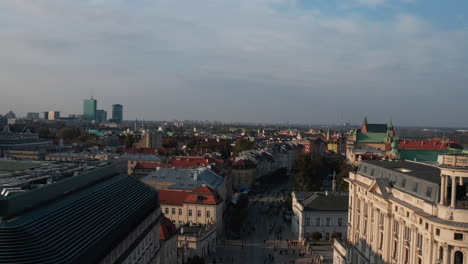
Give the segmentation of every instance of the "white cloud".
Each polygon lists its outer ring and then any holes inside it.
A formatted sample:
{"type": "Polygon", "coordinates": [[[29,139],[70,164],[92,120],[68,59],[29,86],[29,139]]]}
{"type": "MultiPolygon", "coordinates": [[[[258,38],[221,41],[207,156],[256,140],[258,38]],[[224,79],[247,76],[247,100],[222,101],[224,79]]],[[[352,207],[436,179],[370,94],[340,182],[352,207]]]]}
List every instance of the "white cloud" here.
{"type": "Polygon", "coordinates": [[[384,4],[388,1],[386,0],[356,0],[359,4],[367,6],[374,7],[384,4]]]}
{"type": "MultiPolygon", "coordinates": [[[[465,79],[467,54],[463,51],[468,44],[467,31],[454,32],[438,30],[429,23],[411,14],[400,14],[390,21],[376,21],[357,16],[329,16],[317,9],[305,11],[297,9],[297,2],[287,0],[211,0],[201,1],[145,0],[130,3],[123,1],[97,0],[86,2],[4,0],[0,2],[0,23],[12,25],[0,28],[0,86],[4,95],[0,97],[0,114],[9,109],[12,102],[21,102],[24,94],[35,88],[38,96],[45,93],[61,95],[60,101],[49,95],[48,104],[67,112],[80,112],[80,97],[87,97],[91,91],[109,105],[114,101],[127,100],[129,118],[140,116],[144,111],[146,119],[168,119],[178,115],[180,119],[219,115],[219,119],[241,120],[245,118],[258,119],[250,114],[260,107],[275,114],[261,114],[265,120],[284,120],[291,116],[300,120],[314,118],[327,120],[330,116],[322,115],[310,116],[310,100],[314,101],[314,107],[326,109],[331,101],[348,108],[357,107],[363,114],[367,109],[380,106],[371,102],[381,99],[407,100],[396,95],[400,94],[415,95],[440,88],[440,80],[445,80],[444,89],[459,89],[465,79]],[[212,107],[202,108],[199,101],[204,94],[225,111],[213,111],[212,107]],[[290,106],[288,112],[277,114],[274,105],[285,104],[290,106]],[[259,94],[258,102],[247,103],[254,98],[244,99],[246,94],[259,94]],[[235,103],[247,99],[246,106],[239,109],[235,103]],[[276,9],[278,5],[287,7],[287,12],[276,9]],[[179,105],[170,112],[171,104],[179,105]],[[368,96],[367,103],[361,96],[368,96]]],[[[41,108],[47,103],[31,101],[21,106],[41,109],[25,109],[23,112],[49,110],[41,108]]],[[[440,99],[465,108],[460,95],[440,99]]],[[[417,97],[412,103],[428,105],[417,97]]],[[[410,106],[401,107],[408,111],[410,106]]]]}

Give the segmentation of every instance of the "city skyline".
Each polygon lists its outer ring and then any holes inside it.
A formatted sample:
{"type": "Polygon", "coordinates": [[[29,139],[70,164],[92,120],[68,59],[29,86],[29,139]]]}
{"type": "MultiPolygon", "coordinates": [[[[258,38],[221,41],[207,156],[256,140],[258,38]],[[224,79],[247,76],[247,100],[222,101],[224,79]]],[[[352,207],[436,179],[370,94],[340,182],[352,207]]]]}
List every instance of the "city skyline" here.
{"type": "Polygon", "coordinates": [[[52,109],[66,113],[80,114],[83,99],[93,96],[99,100],[99,108],[110,112],[112,105],[118,102],[125,106],[125,120],[209,120],[270,123],[289,121],[293,123],[327,123],[340,120],[342,111],[347,121],[358,125],[366,114],[372,120],[393,120],[399,125],[468,127],[463,114],[468,111],[466,86],[468,67],[468,56],[464,49],[468,44],[467,3],[462,1],[451,2],[411,0],[392,1],[378,0],[320,1],[267,0],[202,2],[134,1],[69,1],[47,0],[34,2],[6,0],[0,3],[0,22],[10,25],[0,30],[3,48],[0,52],[1,85],[0,114],[12,110],[23,117],[28,112],[40,112],[52,109]]]}

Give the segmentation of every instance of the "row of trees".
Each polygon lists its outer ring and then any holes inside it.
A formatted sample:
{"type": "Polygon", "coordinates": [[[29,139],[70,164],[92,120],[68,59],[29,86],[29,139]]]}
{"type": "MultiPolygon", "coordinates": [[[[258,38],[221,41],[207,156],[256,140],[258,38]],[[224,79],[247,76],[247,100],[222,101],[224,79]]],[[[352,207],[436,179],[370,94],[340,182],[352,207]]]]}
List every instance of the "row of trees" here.
{"type": "Polygon", "coordinates": [[[318,155],[313,156],[309,154],[302,153],[298,155],[293,167],[295,174],[294,187],[296,191],[320,191],[324,181],[328,174],[336,172],[338,184],[338,189],[341,191],[347,191],[347,184],[344,180],[344,178],[348,177],[349,169],[347,165],[341,157],[337,156],[330,158],[318,155]]]}

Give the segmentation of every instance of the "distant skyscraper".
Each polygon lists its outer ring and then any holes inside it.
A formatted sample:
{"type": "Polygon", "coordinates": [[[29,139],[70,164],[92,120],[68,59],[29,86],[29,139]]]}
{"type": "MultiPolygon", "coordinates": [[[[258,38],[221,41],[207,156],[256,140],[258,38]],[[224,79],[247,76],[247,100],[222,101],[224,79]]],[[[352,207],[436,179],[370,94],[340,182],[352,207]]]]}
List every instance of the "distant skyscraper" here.
{"type": "Polygon", "coordinates": [[[9,119],[13,119],[16,118],[16,114],[14,112],[10,111],[9,112],[5,114],[5,118],[9,119]]]}
{"type": "Polygon", "coordinates": [[[35,120],[39,119],[39,115],[40,117],[39,113],[33,112],[28,112],[26,118],[27,116],[27,119],[35,120]]]}
{"type": "Polygon", "coordinates": [[[97,102],[92,96],[91,99],[85,99],[84,101],[83,116],[83,120],[87,120],[89,121],[96,120],[97,116],[97,102]]]}
{"type": "Polygon", "coordinates": [[[123,106],[120,104],[114,104],[112,108],[112,118],[113,122],[120,123],[123,121],[123,106]]]}
{"type": "Polygon", "coordinates": [[[56,120],[60,119],[60,112],[58,111],[49,111],[48,116],[48,120],[56,120]]]}
{"type": "Polygon", "coordinates": [[[107,120],[107,112],[104,110],[97,110],[96,119],[99,122],[106,122],[107,120]]]}

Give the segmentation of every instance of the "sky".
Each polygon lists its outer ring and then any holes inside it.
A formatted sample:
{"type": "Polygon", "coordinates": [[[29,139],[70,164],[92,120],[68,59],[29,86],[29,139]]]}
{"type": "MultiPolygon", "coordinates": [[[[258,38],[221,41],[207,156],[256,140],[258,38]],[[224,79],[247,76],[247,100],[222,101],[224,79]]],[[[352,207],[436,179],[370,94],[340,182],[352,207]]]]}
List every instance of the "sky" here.
{"type": "Polygon", "coordinates": [[[314,124],[333,124],[339,122],[343,113],[344,119],[358,125],[366,115],[370,123],[384,123],[392,119],[395,125],[468,127],[468,0],[167,0],[0,0],[0,114],[12,110],[18,114],[55,110],[67,114],[82,114],[83,99],[93,96],[98,100],[98,108],[111,112],[112,103],[124,104],[124,118],[128,120],[208,120],[271,123],[284,122],[314,124]]]}

